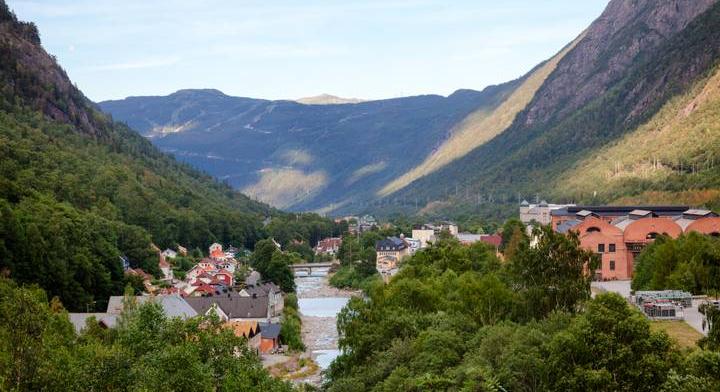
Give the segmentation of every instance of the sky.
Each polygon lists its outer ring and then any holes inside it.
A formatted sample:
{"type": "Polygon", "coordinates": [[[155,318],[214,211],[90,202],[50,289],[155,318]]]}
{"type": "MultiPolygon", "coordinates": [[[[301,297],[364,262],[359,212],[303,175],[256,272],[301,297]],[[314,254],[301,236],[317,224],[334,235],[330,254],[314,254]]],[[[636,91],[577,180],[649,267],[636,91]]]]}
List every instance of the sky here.
{"type": "Polygon", "coordinates": [[[293,99],[327,93],[344,97],[375,99],[424,94],[447,95],[460,88],[479,89],[520,77],[540,62],[549,58],[583,31],[604,9],[608,0],[454,0],[439,0],[239,1],[186,0],[164,1],[132,0],[9,0],[8,4],[22,20],[36,22],[45,49],[56,57],[69,76],[90,99],[97,101],[144,95],[165,95],[186,88],[216,88],[230,95],[271,99],[293,99]]]}

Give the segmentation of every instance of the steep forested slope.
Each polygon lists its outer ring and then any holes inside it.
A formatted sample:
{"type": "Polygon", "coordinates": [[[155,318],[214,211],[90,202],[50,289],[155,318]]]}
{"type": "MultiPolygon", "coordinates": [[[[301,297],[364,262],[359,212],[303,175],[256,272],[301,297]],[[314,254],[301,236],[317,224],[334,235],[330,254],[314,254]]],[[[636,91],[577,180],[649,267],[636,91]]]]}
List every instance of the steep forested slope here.
{"type": "MultiPolygon", "coordinates": [[[[588,202],[611,202],[621,196],[636,194],[652,188],[646,181],[610,182],[603,175],[580,180],[587,172],[576,172],[578,165],[587,169],[593,167],[592,159],[603,161],[610,145],[629,134],[654,125],[646,125],[666,105],[672,105],[673,99],[694,99],[693,91],[701,95],[703,85],[720,59],[720,6],[714,1],[670,1],[664,2],[615,0],[610,3],[603,15],[589,27],[584,37],[559,63],[532,100],[510,127],[492,140],[446,168],[417,181],[409,187],[392,195],[395,199],[418,197],[429,202],[426,211],[497,210],[497,203],[515,203],[519,195],[542,194],[550,198],[588,202]],[[489,195],[496,203],[487,203],[489,195]]],[[[672,142],[710,147],[720,131],[714,121],[705,121],[702,133],[686,131],[692,126],[692,117],[675,119],[672,142]]],[[[674,164],[686,163],[670,187],[683,190],[713,188],[715,180],[698,176],[688,169],[687,162],[704,161],[697,149],[683,149],[682,156],[675,157],[674,164]]],[[[644,141],[652,149],[642,149],[627,145],[622,159],[650,162],[655,156],[654,150],[665,150],[669,142],[649,133],[644,141]]],[[[708,177],[717,178],[717,173],[708,172],[708,177]]],[[[652,202],[652,197],[634,200],[652,202]]],[[[709,107],[705,113],[713,113],[709,107]]]]}
{"type": "Polygon", "coordinates": [[[18,282],[37,282],[52,295],[58,295],[68,308],[84,310],[111,294],[120,294],[124,285],[120,255],[128,256],[133,267],[139,266],[151,272],[157,270],[157,258],[150,248],[151,241],[162,247],[180,244],[189,247],[204,247],[213,241],[251,246],[262,233],[262,219],[273,211],[266,205],[255,202],[155,149],[149,142],[125,126],[111,121],[99,111],[75,88],[53,58],[41,48],[37,29],[33,24],[18,22],[4,2],[0,4],[0,269],[18,282]]]}

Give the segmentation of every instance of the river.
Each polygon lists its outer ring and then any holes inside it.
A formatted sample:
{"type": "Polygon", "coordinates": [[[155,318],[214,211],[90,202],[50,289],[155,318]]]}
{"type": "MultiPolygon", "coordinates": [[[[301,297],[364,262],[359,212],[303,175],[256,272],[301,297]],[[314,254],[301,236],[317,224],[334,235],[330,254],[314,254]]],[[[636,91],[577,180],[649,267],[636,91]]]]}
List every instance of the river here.
{"type": "MultiPolygon", "coordinates": [[[[328,285],[328,269],[313,269],[313,276],[298,274],[295,279],[298,301],[302,322],[302,335],[308,354],[317,362],[321,370],[327,369],[335,358],[339,355],[338,344],[338,332],[336,328],[336,318],[341,309],[346,305],[351,297],[359,292],[336,289],[328,285]]],[[[319,381],[319,375],[316,375],[318,379],[314,381],[319,381]]]]}

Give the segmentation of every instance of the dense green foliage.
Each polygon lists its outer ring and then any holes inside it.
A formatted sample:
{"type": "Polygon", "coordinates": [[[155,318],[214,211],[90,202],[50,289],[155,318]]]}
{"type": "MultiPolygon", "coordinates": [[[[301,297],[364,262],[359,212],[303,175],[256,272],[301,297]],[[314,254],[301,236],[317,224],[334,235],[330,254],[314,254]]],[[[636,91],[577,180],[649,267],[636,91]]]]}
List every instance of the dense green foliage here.
{"type": "Polygon", "coordinates": [[[263,280],[273,282],[277,284],[286,292],[291,292],[295,290],[294,274],[290,268],[290,265],[301,261],[300,255],[293,253],[282,252],[269,238],[258,242],[251,258],[251,266],[262,275],[263,280]]]}
{"type": "Polygon", "coordinates": [[[370,230],[359,235],[347,235],[343,237],[343,241],[338,252],[337,257],[341,263],[340,269],[330,278],[329,283],[333,286],[339,288],[347,288],[360,289],[365,288],[378,277],[376,269],[376,261],[375,242],[382,239],[387,235],[395,235],[395,232],[380,231],[370,230]]]}
{"type": "Polygon", "coordinates": [[[583,264],[596,262],[594,255],[580,249],[577,237],[556,234],[548,228],[537,228],[535,233],[540,239],[536,247],[529,247],[527,237],[518,244],[514,257],[502,264],[485,244],[462,246],[452,239],[442,240],[408,259],[399,273],[386,285],[378,285],[369,290],[367,300],[354,298],[338,317],[343,353],[331,366],[327,388],[331,391],[418,391],[435,390],[458,391],[641,391],[673,390],[700,391],[720,385],[720,378],[713,370],[720,365],[720,353],[701,350],[684,358],[664,332],[652,332],[646,318],[616,294],[605,294],[589,300],[589,277],[584,273],[583,264]]]}
{"type": "MultiPolygon", "coordinates": [[[[150,143],[125,125],[114,122],[103,114],[74,87],[64,72],[40,45],[37,30],[33,24],[19,22],[3,1],[0,5],[0,175],[0,269],[20,283],[39,283],[51,296],[57,296],[72,310],[104,309],[108,296],[120,293],[127,282],[140,289],[138,282],[124,278],[120,256],[127,256],[132,267],[158,274],[158,255],[150,248],[153,243],[161,248],[181,246],[204,249],[213,242],[251,249],[257,240],[273,235],[288,243],[293,240],[314,244],[319,237],[336,233],[341,229],[331,221],[314,214],[286,215],[254,201],[154,148],[150,143]],[[271,223],[264,229],[262,220],[273,215],[271,223]]],[[[181,277],[190,265],[181,261],[176,270],[181,277]]]]}
{"type": "Polygon", "coordinates": [[[696,294],[716,294],[720,289],[720,239],[692,232],[675,239],[662,236],[646,247],[635,261],[635,271],[631,287],[635,290],[656,290],[675,289],[687,291],[696,294]]]}
{"type": "Polygon", "coordinates": [[[313,213],[289,213],[289,214],[274,216],[265,228],[267,235],[275,239],[284,249],[296,252],[306,257],[309,257],[305,250],[315,246],[319,240],[329,237],[336,237],[347,231],[347,222],[336,223],[328,219],[313,213]],[[298,242],[304,243],[305,247],[298,247],[298,242]],[[297,247],[293,250],[293,246],[297,247]]]}
{"type": "Polygon", "coordinates": [[[61,304],[55,299],[49,304],[43,290],[33,287],[18,287],[6,278],[0,281],[0,391],[68,391],[72,390],[119,391],[291,391],[290,385],[273,378],[263,369],[259,360],[247,347],[243,338],[238,338],[216,320],[198,318],[185,321],[178,319],[167,319],[159,305],[152,303],[134,307],[130,296],[126,302],[126,310],[115,329],[105,330],[91,322],[81,335],[77,336],[61,304]]]}
{"type": "Polygon", "coordinates": [[[298,301],[296,294],[290,293],[285,296],[284,303],[281,329],[280,336],[282,343],[287,344],[291,350],[301,351],[305,350],[305,346],[302,340],[301,327],[301,320],[299,312],[298,301]]]}

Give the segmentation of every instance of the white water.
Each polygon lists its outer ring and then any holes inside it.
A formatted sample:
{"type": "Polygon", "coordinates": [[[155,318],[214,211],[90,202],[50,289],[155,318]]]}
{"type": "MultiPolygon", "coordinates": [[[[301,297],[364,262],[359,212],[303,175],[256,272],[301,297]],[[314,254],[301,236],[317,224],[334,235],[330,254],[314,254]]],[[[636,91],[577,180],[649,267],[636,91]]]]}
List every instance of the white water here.
{"type": "Polygon", "coordinates": [[[314,269],[312,276],[298,274],[295,279],[300,314],[309,317],[317,317],[328,318],[323,321],[324,324],[319,336],[315,336],[314,341],[305,343],[311,350],[312,355],[322,370],[327,369],[331,363],[340,353],[337,347],[337,342],[338,334],[335,325],[337,315],[341,310],[349,301],[349,297],[314,297],[312,293],[322,289],[326,284],[327,269],[314,269]],[[312,349],[319,346],[323,349],[312,349]]]}

